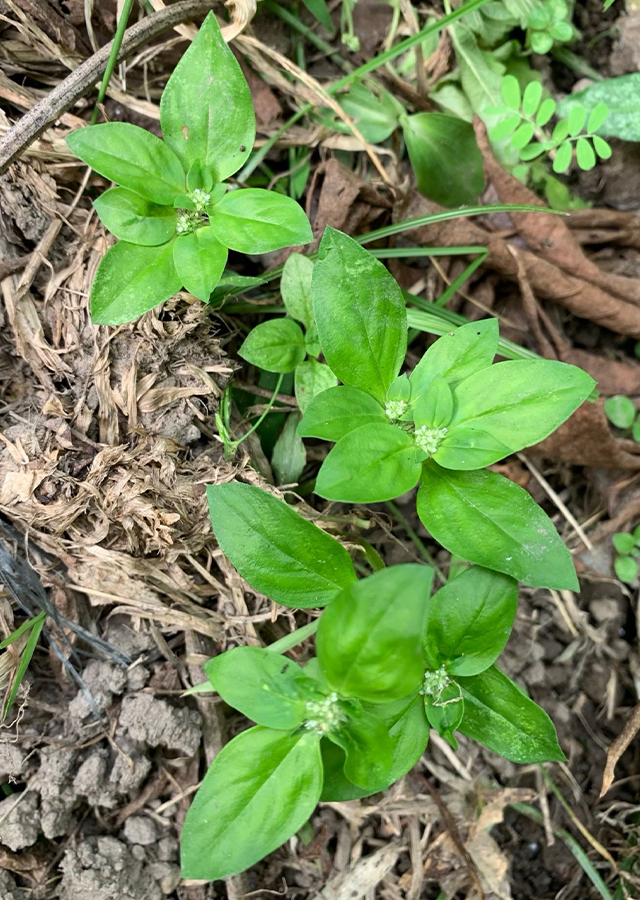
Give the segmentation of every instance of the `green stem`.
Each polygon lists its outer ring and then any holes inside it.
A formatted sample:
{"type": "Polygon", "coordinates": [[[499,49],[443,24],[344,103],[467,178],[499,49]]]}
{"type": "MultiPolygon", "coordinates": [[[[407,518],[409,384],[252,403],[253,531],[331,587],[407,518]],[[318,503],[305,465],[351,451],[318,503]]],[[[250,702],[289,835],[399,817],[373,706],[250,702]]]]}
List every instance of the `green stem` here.
{"type": "Polygon", "coordinates": [[[313,30],[308,27],[298,18],[278,3],[268,0],[264,0],[263,4],[268,10],[281,19],[301,35],[320,52],[325,54],[341,68],[347,71],[351,71],[352,67],[342,56],[337,50],[316,34],[313,30]]]}
{"type": "MultiPolygon", "coordinates": [[[[426,26],[414,35],[410,36],[394,47],[376,57],[344,76],[332,85],[325,88],[326,94],[333,95],[347,85],[380,67],[421,42],[430,35],[439,32],[467,13],[478,9],[486,4],[489,0],[472,0],[439,20],[426,26]]],[[[250,159],[236,177],[241,182],[245,181],[261,163],[283,134],[295,123],[314,108],[314,104],[308,103],[295,113],[250,159]]]]}
{"type": "Polygon", "coordinates": [[[133,0],[125,0],[121,15],[118,21],[117,27],[108,61],[101,83],[90,123],[92,125],[96,124],[99,111],[99,105],[103,102],[111,76],[115,67],[130,13],[133,4],[133,0]]]}
{"type": "Polygon", "coordinates": [[[269,645],[266,649],[281,654],[287,652],[294,647],[301,643],[316,632],[319,624],[319,617],[306,625],[291,632],[275,642],[269,645]]]}
{"type": "Polygon", "coordinates": [[[282,382],[284,378],[284,373],[280,373],[274,392],[265,409],[257,421],[242,437],[237,440],[232,442],[230,446],[234,453],[243,441],[256,431],[271,409],[276,400],[279,393],[282,382]]]}

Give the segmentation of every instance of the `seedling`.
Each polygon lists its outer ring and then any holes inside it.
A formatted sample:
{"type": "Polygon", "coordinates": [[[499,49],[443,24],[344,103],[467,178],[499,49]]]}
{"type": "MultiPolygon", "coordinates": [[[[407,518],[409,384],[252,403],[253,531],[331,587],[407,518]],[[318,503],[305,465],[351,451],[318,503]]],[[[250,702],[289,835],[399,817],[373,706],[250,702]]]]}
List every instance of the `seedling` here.
{"type": "Polygon", "coordinates": [[[634,404],[631,399],[623,395],[616,395],[606,399],[604,406],[604,410],[607,417],[612,424],[617,428],[629,433],[635,441],[640,441],[640,414],[636,414],[636,410],[634,404]]]}
{"type": "Polygon", "coordinates": [[[527,43],[533,52],[540,54],[546,54],[551,50],[555,43],[568,43],[576,37],[577,33],[570,20],[570,9],[566,0],[545,0],[530,11],[527,21],[527,43]]]}
{"type": "Polygon", "coordinates": [[[637,560],[640,555],[640,526],[637,526],[632,533],[616,533],[613,537],[613,545],[617,554],[614,561],[614,569],[617,576],[621,581],[629,584],[633,583],[638,579],[639,571],[638,561],[637,560]]]}
{"type": "Polygon", "coordinates": [[[354,503],[378,502],[395,498],[421,483],[417,501],[419,516],[434,538],[450,551],[467,560],[503,572],[528,584],[562,588],[578,586],[573,564],[552,523],[525,490],[485,467],[548,436],[590,395],[595,382],[581,369],[552,360],[512,360],[492,366],[498,339],[497,321],[491,319],[466,325],[436,341],[411,373],[400,374],[407,346],[406,312],[401,290],[385,267],[348,236],[327,228],[313,275],[313,308],[321,344],[327,363],[343,384],[320,393],[309,405],[298,429],[301,435],[336,442],[318,473],[315,492],[328,499],[354,503]]]}
{"type": "Polygon", "coordinates": [[[184,288],[205,303],[225,270],[229,249],[254,255],[311,241],[313,235],[303,209],[290,198],[279,193],[250,188],[228,190],[227,179],[239,169],[251,153],[255,136],[255,121],[250,92],[237,61],[223,39],[215,15],[211,11],[167,83],[160,103],[160,119],[164,140],[130,123],[114,122],[81,128],[66,139],[71,150],[100,174],[119,185],[106,191],[93,204],[104,226],[120,240],[106,252],[98,269],[91,291],[91,315],[96,324],[117,324],[130,321],[184,288]]]}
{"type": "Polygon", "coordinates": [[[302,667],[269,648],[239,647],[212,659],[204,666],[212,685],[222,698],[257,724],[234,739],[216,756],[189,810],[183,830],[182,871],[186,878],[216,880],[243,870],[280,845],[306,822],[319,800],[348,800],[385,789],[413,766],[426,749],[431,725],[456,747],[455,729],[518,763],[564,759],[550,718],[493,664],[506,644],[515,616],[518,586],[510,577],[472,566],[431,597],[433,568],[413,564],[393,566],[358,582],[345,549],[278,499],[252,486],[234,483],[207,488],[215,536],[228,557],[256,590],[274,589],[279,603],[308,606],[329,603],[317,626],[316,657],[302,667]]]}

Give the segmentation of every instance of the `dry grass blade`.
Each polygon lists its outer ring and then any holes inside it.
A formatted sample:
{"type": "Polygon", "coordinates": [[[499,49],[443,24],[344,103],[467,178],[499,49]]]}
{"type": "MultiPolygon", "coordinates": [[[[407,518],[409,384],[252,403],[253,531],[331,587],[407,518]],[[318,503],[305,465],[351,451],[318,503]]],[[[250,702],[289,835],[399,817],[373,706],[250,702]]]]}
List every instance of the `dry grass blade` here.
{"type": "Polygon", "coordinates": [[[607,753],[607,758],[603,774],[599,798],[602,798],[610,788],[614,779],[615,768],[622,755],[640,730],[640,702],[634,708],[628,718],[623,729],[610,746],[607,753]]]}

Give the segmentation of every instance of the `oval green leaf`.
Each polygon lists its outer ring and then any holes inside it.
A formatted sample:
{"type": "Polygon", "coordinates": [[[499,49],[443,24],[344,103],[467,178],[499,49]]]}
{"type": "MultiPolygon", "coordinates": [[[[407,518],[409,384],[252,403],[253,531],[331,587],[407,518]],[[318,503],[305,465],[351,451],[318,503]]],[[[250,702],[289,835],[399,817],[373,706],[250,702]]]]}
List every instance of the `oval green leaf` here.
{"type": "Polygon", "coordinates": [[[303,333],[298,324],[289,318],[282,318],[269,320],[258,325],[251,331],[237,353],[249,363],[270,372],[281,373],[292,372],[305,359],[306,351],[303,333]]]}
{"type": "Polygon", "coordinates": [[[301,363],[295,368],[294,383],[294,391],[301,413],[306,412],[312,400],[327,390],[337,386],[337,378],[326,364],[318,362],[315,358],[301,363]]]}
{"type": "Polygon", "coordinates": [[[491,471],[456,472],[443,469],[432,461],[424,465],[417,501],[418,516],[433,537],[447,549],[461,558],[509,575],[529,585],[574,590],[579,588],[571,555],[561,540],[552,522],[526,491],[508,479],[491,471]]]}
{"type": "Polygon", "coordinates": [[[433,379],[439,376],[445,379],[453,390],[460,382],[491,365],[497,351],[499,335],[498,320],[493,317],[461,326],[437,339],[428,349],[410,376],[412,397],[417,397],[425,390],[433,379]]]}
{"type": "Polygon", "coordinates": [[[237,482],[206,487],[213,529],[220,548],[246,581],[256,590],[282,605],[301,608],[321,607],[327,604],[340,589],[355,581],[356,576],[348,551],[332,537],[302,517],[283,501],[257,487],[237,482]]]}
{"type": "Polygon", "coordinates": [[[210,295],[220,280],[226,264],[228,255],[227,248],[218,241],[211,227],[205,226],[191,233],[178,236],[173,246],[173,258],[177,273],[185,289],[204,302],[208,302],[210,295]]]}
{"type": "Polygon", "coordinates": [[[100,219],[107,229],[119,239],[136,244],[148,246],[155,246],[168,242],[175,233],[177,213],[172,207],[155,204],[126,188],[115,187],[106,191],[99,197],[93,203],[100,219]]]}
{"type": "Polygon", "coordinates": [[[388,420],[381,405],[368,394],[353,387],[340,385],[321,392],[314,398],[307,408],[303,418],[298,427],[298,433],[303,437],[314,437],[331,441],[337,441],[366,424],[387,425],[388,420]]]}
{"type": "Polygon", "coordinates": [[[243,871],[276,849],[304,824],[316,807],[322,788],[322,766],[318,735],[305,731],[288,734],[258,726],[242,733],[225,746],[215,758],[189,809],[182,829],[182,876],[187,879],[218,880],[243,871]]]}
{"type": "Polygon", "coordinates": [[[292,253],[286,260],[282,273],[280,288],[283,302],[288,313],[292,318],[298,321],[308,330],[314,323],[311,290],[312,278],[314,265],[313,261],[299,253],[292,253]]]}
{"type": "Polygon", "coordinates": [[[172,206],[176,196],[185,191],[185,174],[178,158],[172,150],[156,136],[130,123],[112,122],[82,128],[68,135],[66,140],[70,150],[103,176],[157,204],[172,206]]]}
{"type": "Polygon", "coordinates": [[[291,198],[274,191],[250,188],[228,191],[210,211],[210,225],[221,242],[232,250],[252,254],[264,253],[291,246],[306,244],[313,239],[311,227],[303,208],[291,198]]]}

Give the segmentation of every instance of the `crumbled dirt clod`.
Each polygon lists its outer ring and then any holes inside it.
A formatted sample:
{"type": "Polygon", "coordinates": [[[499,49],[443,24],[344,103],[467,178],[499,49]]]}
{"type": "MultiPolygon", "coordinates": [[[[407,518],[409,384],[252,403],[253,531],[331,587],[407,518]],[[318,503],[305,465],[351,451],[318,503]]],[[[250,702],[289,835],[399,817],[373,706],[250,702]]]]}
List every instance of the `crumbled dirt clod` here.
{"type": "Polygon", "coordinates": [[[171,750],[181,751],[185,756],[191,756],[197,751],[201,737],[199,712],[184,707],[178,708],[149,694],[140,694],[126,697],[123,702],[118,726],[134,740],[145,744],[150,747],[163,746],[171,750]]]}
{"type": "Polygon", "coordinates": [[[145,816],[131,816],[126,821],[124,827],[124,836],[129,843],[141,845],[149,845],[154,844],[157,838],[157,830],[156,826],[152,820],[145,816]]]}
{"type": "Polygon", "coordinates": [[[163,892],[146,861],[137,859],[127,845],[112,836],[94,838],[89,837],[68,850],[64,855],[61,865],[63,876],[60,888],[60,900],[161,900],[163,892]]]}
{"type": "Polygon", "coordinates": [[[32,846],[38,838],[40,821],[38,797],[33,791],[26,794],[15,794],[0,802],[0,843],[15,852],[32,846]]]}

